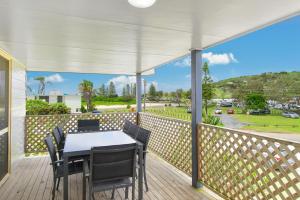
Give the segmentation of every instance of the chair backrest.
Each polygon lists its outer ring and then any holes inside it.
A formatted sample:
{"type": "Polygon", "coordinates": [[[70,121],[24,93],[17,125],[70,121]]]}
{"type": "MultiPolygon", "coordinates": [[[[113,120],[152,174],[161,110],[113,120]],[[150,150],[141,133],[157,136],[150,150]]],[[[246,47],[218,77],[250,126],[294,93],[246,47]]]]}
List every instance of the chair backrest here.
{"type": "MultiPolygon", "coordinates": [[[[47,147],[52,163],[56,162],[58,160],[57,156],[57,152],[55,146],[54,146],[52,138],[50,134],[48,134],[44,140],[45,143],[47,147]]],[[[56,166],[57,165],[53,165],[54,169],[56,166]]]]}
{"type": "Polygon", "coordinates": [[[99,131],[100,127],[99,129],[99,120],[94,119],[92,120],[78,120],[78,132],[96,131],[99,131]]]}
{"type": "Polygon", "coordinates": [[[123,131],[124,133],[128,133],[130,127],[133,123],[126,119],[123,126],[123,131]]]}
{"type": "Polygon", "coordinates": [[[90,170],[91,176],[90,182],[91,184],[96,182],[109,181],[121,179],[126,178],[135,177],[136,171],[136,157],[138,149],[137,144],[131,144],[127,145],[121,145],[102,147],[94,147],[91,149],[90,170]]]}
{"type": "Polygon", "coordinates": [[[61,126],[56,126],[57,129],[60,135],[62,140],[65,141],[65,137],[64,133],[63,128],[59,127],[61,126]]]}
{"type": "Polygon", "coordinates": [[[54,137],[54,139],[58,149],[62,149],[63,148],[62,145],[62,140],[61,135],[56,127],[55,127],[52,132],[54,137]]]}
{"type": "Polygon", "coordinates": [[[143,144],[144,151],[146,151],[148,146],[149,141],[150,139],[151,131],[145,129],[140,127],[138,131],[137,138],[135,139],[143,144]]]}
{"type": "Polygon", "coordinates": [[[138,133],[139,127],[139,126],[135,124],[131,124],[131,125],[128,130],[127,134],[131,137],[135,139],[136,139],[138,133]]]}

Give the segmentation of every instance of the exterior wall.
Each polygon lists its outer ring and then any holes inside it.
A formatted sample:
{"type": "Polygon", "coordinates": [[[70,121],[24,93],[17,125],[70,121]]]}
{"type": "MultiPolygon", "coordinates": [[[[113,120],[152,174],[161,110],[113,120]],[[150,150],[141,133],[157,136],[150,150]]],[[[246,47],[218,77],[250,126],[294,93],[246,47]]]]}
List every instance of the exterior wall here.
{"type": "Polygon", "coordinates": [[[80,109],[81,105],[81,96],[75,95],[67,95],[63,97],[63,100],[66,105],[71,108],[71,113],[76,113],[76,109],[80,109]]]}
{"type": "Polygon", "coordinates": [[[57,103],[57,96],[53,95],[50,95],[49,98],[49,103],[57,103]]]}
{"type": "Polygon", "coordinates": [[[12,61],[11,70],[11,154],[12,168],[13,170],[15,161],[22,157],[24,154],[24,141],[25,125],[26,103],[26,78],[25,66],[13,59],[12,61]]]}

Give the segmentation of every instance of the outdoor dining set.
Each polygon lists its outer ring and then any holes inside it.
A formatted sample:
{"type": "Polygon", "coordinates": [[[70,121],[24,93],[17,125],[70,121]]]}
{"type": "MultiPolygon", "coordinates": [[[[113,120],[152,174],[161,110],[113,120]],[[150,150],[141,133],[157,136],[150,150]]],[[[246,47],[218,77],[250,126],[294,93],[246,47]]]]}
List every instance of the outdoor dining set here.
{"type": "Polygon", "coordinates": [[[65,134],[64,130],[59,125],[53,129],[52,134],[48,134],[44,140],[48,150],[51,159],[51,163],[53,170],[53,180],[52,199],[54,199],[56,191],[59,189],[60,179],[63,178],[63,191],[64,199],[68,200],[68,176],[73,174],[82,173],[83,187],[82,189],[83,199],[86,199],[88,187],[88,199],[95,199],[95,192],[111,191],[111,198],[114,199],[115,190],[121,188],[125,188],[125,198],[128,199],[129,195],[129,187],[132,191],[131,199],[135,199],[135,195],[136,181],[138,181],[138,199],[143,199],[143,181],[145,184],[146,191],[148,191],[148,187],[146,175],[146,160],[147,148],[151,132],[127,120],[125,120],[122,130],[116,131],[99,131],[99,120],[78,120],[78,132],[65,134]]]}

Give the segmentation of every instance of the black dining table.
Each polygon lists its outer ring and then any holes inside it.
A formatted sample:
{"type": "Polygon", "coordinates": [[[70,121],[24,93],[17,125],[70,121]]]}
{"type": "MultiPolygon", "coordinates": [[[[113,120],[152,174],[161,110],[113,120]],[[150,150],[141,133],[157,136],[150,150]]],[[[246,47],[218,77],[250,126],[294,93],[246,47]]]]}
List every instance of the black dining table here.
{"type": "MultiPolygon", "coordinates": [[[[87,159],[90,155],[91,147],[109,146],[131,144],[138,144],[139,150],[139,154],[138,159],[141,164],[143,160],[143,145],[126,134],[122,131],[108,131],[106,132],[90,132],[69,134],[67,135],[63,152],[64,177],[63,192],[64,196],[64,200],[68,200],[68,166],[69,158],[74,156],[81,157],[87,159]]],[[[138,174],[138,199],[141,200],[143,199],[143,167],[139,167],[138,174]]],[[[85,178],[83,175],[83,200],[87,199],[86,198],[86,191],[85,178]]]]}

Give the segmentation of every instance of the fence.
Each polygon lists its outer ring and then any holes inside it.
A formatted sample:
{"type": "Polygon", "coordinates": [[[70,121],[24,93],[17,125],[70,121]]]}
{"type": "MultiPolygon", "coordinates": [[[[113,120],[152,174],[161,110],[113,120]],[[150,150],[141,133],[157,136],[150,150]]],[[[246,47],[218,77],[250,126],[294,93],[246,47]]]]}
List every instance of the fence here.
{"type": "Polygon", "coordinates": [[[26,116],[26,122],[25,145],[25,153],[36,153],[46,151],[46,147],[43,140],[48,133],[51,133],[53,128],[58,125],[62,126],[65,132],[68,133],[73,132],[77,132],[77,121],[80,119],[98,119],[100,123],[99,131],[121,130],[125,119],[128,119],[133,122],[136,122],[136,113],[106,113],[104,114],[80,114],[58,115],[42,115],[26,116]]]}
{"type": "Polygon", "coordinates": [[[179,112],[179,110],[175,108],[173,109],[170,107],[166,107],[169,109],[165,110],[164,108],[150,108],[146,110],[147,113],[151,113],[157,115],[166,117],[179,119],[187,121],[191,121],[191,113],[187,113],[185,109],[185,112],[179,112]]]}
{"type": "Polygon", "coordinates": [[[152,151],[167,161],[171,164],[184,172],[190,176],[192,172],[191,147],[191,123],[187,121],[179,120],[160,116],[146,113],[139,113],[139,123],[142,127],[151,131],[151,138],[149,143],[149,147],[151,151],[152,151]]]}
{"type": "Polygon", "coordinates": [[[260,136],[214,126],[201,124],[198,132],[199,180],[208,187],[224,197],[228,199],[300,199],[300,144],[298,143],[260,136]]]}

